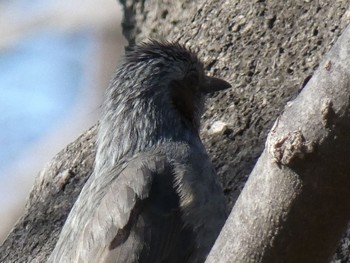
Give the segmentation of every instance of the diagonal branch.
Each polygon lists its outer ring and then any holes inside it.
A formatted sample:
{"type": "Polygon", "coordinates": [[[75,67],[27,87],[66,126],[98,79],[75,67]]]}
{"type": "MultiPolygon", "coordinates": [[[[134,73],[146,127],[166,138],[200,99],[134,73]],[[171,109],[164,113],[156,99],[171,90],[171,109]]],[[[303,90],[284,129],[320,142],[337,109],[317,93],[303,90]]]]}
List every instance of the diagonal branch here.
{"type": "Polygon", "coordinates": [[[267,262],[271,263],[314,262],[322,263],[330,261],[337,245],[350,219],[350,138],[349,134],[350,128],[350,27],[349,25],[332,49],[321,62],[320,66],[308,84],[295,100],[287,104],[283,114],[278,118],[268,136],[264,150],[249,178],[221,233],[206,262],[267,262]]]}

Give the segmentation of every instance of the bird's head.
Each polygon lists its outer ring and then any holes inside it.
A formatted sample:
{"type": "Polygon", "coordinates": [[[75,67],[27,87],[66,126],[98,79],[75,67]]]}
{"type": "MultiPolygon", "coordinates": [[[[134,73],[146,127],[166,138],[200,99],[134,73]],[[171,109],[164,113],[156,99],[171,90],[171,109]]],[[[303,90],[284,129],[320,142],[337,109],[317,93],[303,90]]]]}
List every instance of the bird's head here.
{"type": "Polygon", "coordinates": [[[127,49],[124,58],[119,66],[107,92],[98,134],[98,145],[97,160],[105,160],[101,162],[96,160],[96,169],[112,166],[123,157],[145,149],[166,141],[183,140],[190,142],[199,140],[200,119],[204,103],[204,94],[224,89],[230,87],[228,83],[222,80],[204,75],[203,65],[194,53],[189,51],[179,44],[164,42],[150,41],[127,49]]]}
{"type": "Polygon", "coordinates": [[[205,75],[202,63],[195,54],[177,43],[150,41],[133,47],[126,50],[125,58],[117,73],[118,87],[124,86],[123,90],[116,91],[134,98],[134,103],[140,99],[144,99],[161,111],[169,111],[173,110],[180,114],[183,122],[187,123],[188,126],[198,129],[200,117],[203,111],[204,99],[204,94],[224,89],[231,87],[231,85],[223,80],[205,75]],[[121,80],[124,82],[122,86],[121,80]]]}

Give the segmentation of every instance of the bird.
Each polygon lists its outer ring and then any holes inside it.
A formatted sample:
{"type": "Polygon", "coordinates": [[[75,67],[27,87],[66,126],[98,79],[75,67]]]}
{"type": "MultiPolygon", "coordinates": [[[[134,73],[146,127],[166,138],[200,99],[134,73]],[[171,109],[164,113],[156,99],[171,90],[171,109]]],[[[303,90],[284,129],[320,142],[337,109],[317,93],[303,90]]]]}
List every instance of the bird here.
{"type": "Polygon", "coordinates": [[[221,79],[208,76],[204,73],[204,65],[195,53],[177,42],[149,40],[125,49],[125,53],[106,92],[96,139],[97,148],[93,171],[72,208],[62,229],[57,242],[47,262],[130,263],[134,262],[147,263],[181,263],[204,262],[227,218],[225,197],[217,175],[199,135],[200,129],[200,121],[204,108],[206,94],[232,87],[229,83],[221,79]]]}

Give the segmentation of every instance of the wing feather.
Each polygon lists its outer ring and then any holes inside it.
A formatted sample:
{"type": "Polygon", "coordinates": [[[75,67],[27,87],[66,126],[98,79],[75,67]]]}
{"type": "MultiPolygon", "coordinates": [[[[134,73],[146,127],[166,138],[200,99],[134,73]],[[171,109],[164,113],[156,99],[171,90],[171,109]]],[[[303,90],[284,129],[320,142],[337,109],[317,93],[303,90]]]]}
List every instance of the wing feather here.
{"type": "MultiPolygon", "coordinates": [[[[164,155],[152,153],[148,154],[143,153],[143,155],[132,159],[119,165],[115,168],[102,174],[96,175],[93,174],[83,189],[72,210],[61,232],[58,242],[48,261],[49,262],[104,262],[104,257],[107,260],[111,244],[118,234],[126,236],[121,240],[125,240],[130,233],[126,228],[131,218],[133,211],[139,210],[137,204],[148,197],[152,184],[155,173],[162,173],[161,169],[166,166],[166,159],[164,155]],[[72,245],[67,247],[67,242],[72,245]]],[[[131,242],[129,250],[132,251],[132,247],[137,247],[136,243],[141,241],[136,238],[131,242]]]]}
{"type": "MultiPolygon", "coordinates": [[[[93,174],[84,187],[68,218],[55,248],[49,259],[49,263],[72,263],[76,262],[83,263],[132,263],[136,262],[145,263],[176,263],[193,262],[193,252],[197,247],[193,226],[184,223],[184,214],[180,205],[181,193],[177,189],[175,176],[179,176],[179,172],[174,169],[174,160],[171,153],[160,149],[152,151],[140,153],[140,155],[119,164],[112,169],[100,174],[93,174]]],[[[187,145],[182,152],[176,149],[174,156],[184,161],[175,165],[181,170],[189,170],[182,165],[188,166],[193,164],[187,162],[187,145]]],[[[168,150],[173,148],[164,147],[168,150]]]]}

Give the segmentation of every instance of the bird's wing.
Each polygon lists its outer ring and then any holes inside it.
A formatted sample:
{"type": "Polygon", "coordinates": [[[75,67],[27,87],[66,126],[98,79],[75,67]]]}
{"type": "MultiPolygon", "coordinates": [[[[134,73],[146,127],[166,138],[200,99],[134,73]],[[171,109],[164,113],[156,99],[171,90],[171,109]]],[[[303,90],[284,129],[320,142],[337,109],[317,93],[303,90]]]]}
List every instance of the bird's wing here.
{"type": "Polygon", "coordinates": [[[151,156],[136,158],[128,162],[124,169],[120,173],[118,168],[113,170],[107,174],[102,176],[106,178],[113,178],[102,195],[100,203],[98,204],[83,230],[85,233],[81,235],[80,245],[78,249],[80,261],[85,262],[134,262],[133,257],[137,256],[141,251],[143,246],[142,233],[138,233],[145,227],[141,223],[138,223],[138,217],[144,205],[144,200],[148,198],[155,174],[163,173],[166,165],[165,159],[159,156],[151,156]],[[116,173],[120,175],[115,176],[116,173]]]}
{"type": "MultiPolygon", "coordinates": [[[[163,155],[150,154],[137,157],[103,175],[95,176],[83,190],[79,198],[73,208],[49,262],[87,262],[92,263],[123,262],[173,262],[169,260],[162,261],[164,258],[178,256],[169,254],[172,247],[178,243],[181,247],[183,243],[179,238],[181,233],[187,233],[179,219],[181,217],[178,207],[178,196],[173,188],[172,167],[163,155]],[[71,241],[71,245],[66,244],[71,241]]],[[[189,231],[189,237],[193,234],[189,231]]]]}

